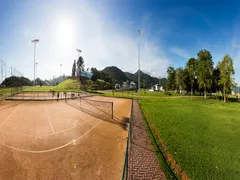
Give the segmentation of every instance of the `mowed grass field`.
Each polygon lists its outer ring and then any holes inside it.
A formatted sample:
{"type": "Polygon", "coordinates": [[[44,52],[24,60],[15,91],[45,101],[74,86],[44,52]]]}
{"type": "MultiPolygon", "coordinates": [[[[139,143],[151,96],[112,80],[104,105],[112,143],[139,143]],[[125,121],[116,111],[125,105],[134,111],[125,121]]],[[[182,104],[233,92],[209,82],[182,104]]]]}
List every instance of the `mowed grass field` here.
{"type": "Polygon", "coordinates": [[[24,91],[39,92],[47,92],[51,91],[64,92],[79,92],[80,90],[80,86],[78,81],[73,79],[67,79],[65,80],[57,85],[58,86],[44,86],[40,87],[42,86],[26,87],[25,86],[24,91]]]}
{"type": "Polygon", "coordinates": [[[177,99],[145,99],[140,100],[144,110],[151,119],[153,123],[171,154],[177,162],[187,174],[192,179],[240,179],[240,103],[236,102],[224,103],[218,100],[205,99],[175,98],[177,99]]]}
{"type": "MultiPolygon", "coordinates": [[[[104,91],[98,91],[98,93],[100,93],[105,96],[115,97],[132,98],[132,97],[137,98],[138,96],[138,92],[134,91],[126,91],[118,90],[114,90],[114,92],[110,90],[106,90],[104,91]]],[[[152,98],[157,97],[163,97],[167,96],[172,97],[168,95],[165,95],[165,92],[160,92],[158,91],[152,92],[148,90],[144,91],[142,88],[140,91],[140,96],[143,98],[154,97],[152,98]]],[[[178,93],[172,92],[172,96],[180,96],[180,94],[178,93]]],[[[184,96],[182,93],[181,96],[184,96]]]]}
{"type": "Polygon", "coordinates": [[[5,94],[11,92],[11,88],[0,88],[0,95],[3,94],[5,94]]]}

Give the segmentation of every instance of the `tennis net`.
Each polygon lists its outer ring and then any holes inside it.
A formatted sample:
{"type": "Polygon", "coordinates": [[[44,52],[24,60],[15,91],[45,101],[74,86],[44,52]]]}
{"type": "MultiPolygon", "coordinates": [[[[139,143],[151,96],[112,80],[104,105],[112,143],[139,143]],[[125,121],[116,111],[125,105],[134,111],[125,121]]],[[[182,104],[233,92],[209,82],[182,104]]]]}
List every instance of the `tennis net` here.
{"type": "Polygon", "coordinates": [[[86,113],[96,117],[98,118],[109,119],[113,119],[113,102],[102,101],[91,99],[90,100],[89,96],[79,96],[81,97],[76,97],[68,99],[66,99],[66,103],[76,108],[81,110],[86,113]]]}

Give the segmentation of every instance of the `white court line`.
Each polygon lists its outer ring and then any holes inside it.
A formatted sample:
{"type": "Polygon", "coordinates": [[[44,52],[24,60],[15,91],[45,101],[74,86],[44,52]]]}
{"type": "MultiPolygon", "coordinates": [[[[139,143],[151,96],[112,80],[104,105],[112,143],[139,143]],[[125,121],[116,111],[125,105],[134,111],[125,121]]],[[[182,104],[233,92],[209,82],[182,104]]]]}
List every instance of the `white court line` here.
{"type": "Polygon", "coordinates": [[[0,127],[5,123],[10,116],[14,114],[14,113],[18,107],[18,106],[11,112],[12,113],[8,115],[5,119],[0,125],[0,127]]]}
{"type": "Polygon", "coordinates": [[[55,134],[53,127],[49,116],[45,107],[44,107],[46,115],[47,115],[49,121],[50,127],[51,125],[51,129],[54,135],[54,132],[55,134]]]}
{"type": "MultiPolygon", "coordinates": [[[[52,135],[56,135],[64,132],[69,131],[73,129],[77,128],[85,124],[86,123],[88,122],[86,121],[85,121],[81,123],[76,126],[71,127],[67,129],[55,132],[56,133],[52,133],[38,134],[22,134],[25,136],[30,136],[39,137],[43,137],[52,135]]],[[[4,134],[17,133],[15,131],[11,131],[13,132],[8,132],[6,133],[0,132],[4,134]]]]}
{"type": "Polygon", "coordinates": [[[2,143],[0,143],[1,145],[17,151],[25,152],[30,153],[44,153],[53,151],[61,149],[73,143],[74,145],[76,141],[81,139],[82,138],[90,132],[98,125],[103,121],[101,120],[99,120],[99,122],[95,124],[92,128],[82,135],[70,142],[58,147],[46,150],[35,151],[33,150],[26,150],[18,148],[13,147],[2,143]]]}
{"type": "Polygon", "coordinates": [[[61,110],[63,111],[56,112],[52,115],[56,116],[56,115],[64,112],[68,112],[68,113],[71,111],[67,110],[61,110]]]}

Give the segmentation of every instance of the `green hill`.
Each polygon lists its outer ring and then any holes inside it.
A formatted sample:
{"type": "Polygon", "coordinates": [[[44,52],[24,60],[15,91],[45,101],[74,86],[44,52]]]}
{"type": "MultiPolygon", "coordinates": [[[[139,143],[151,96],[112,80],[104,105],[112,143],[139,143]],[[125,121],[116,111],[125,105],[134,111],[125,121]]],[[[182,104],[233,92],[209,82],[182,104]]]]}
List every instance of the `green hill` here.
{"type": "Polygon", "coordinates": [[[102,71],[109,74],[111,78],[115,80],[116,83],[120,83],[121,83],[121,84],[125,81],[130,79],[123,73],[123,71],[118,68],[114,66],[109,66],[111,67],[107,67],[104,69],[102,71]]]}
{"type": "Polygon", "coordinates": [[[78,91],[80,89],[80,85],[77,79],[71,79],[69,78],[63,81],[54,88],[53,90],[58,91],[78,91]]]}
{"type": "MultiPolygon", "coordinates": [[[[141,71],[140,70],[140,75],[141,87],[149,87],[155,84],[159,84],[159,78],[153,77],[141,71]]],[[[124,72],[125,74],[128,78],[136,83],[138,82],[138,70],[137,72],[133,74],[128,72],[124,72]]],[[[165,78],[161,78],[160,80],[160,84],[162,85],[166,85],[167,79],[165,78]]]]}

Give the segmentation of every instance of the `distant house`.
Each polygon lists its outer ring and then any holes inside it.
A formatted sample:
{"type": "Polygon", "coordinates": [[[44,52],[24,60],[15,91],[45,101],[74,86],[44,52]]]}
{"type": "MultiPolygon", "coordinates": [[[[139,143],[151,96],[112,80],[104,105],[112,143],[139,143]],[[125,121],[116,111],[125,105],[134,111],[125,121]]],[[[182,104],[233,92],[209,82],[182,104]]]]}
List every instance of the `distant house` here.
{"type": "Polygon", "coordinates": [[[159,86],[159,84],[154,84],[156,85],[153,85],[151,89],[154,91],[164,91],[164,90],[163,86],[159,86]]]}
{"type": "Polygon", "coordinates": [[[129,81],[127,81],[123,82],[123,84],[122,89],[127,90],[131,89],[130,88],[129,81]]]}
{"type": "Polygon", "coordinates": [[[136,89],[136,85],[135,82],[131,81],[129,82],[128,80],[124,82],[123,83],[122,89],[126,90],[130,90],[131,88],[131,90],[136,89]]]}
{"type": "Polygon", "coordinates": [[[136,85],[132,80],[130,83],[130,89],[136,89],[136,85]]]}
{"type": "Polygon", "coordinates": [[[120,84],[116,83],[115,85],[115,89],[120,89],[120,84]]]}

